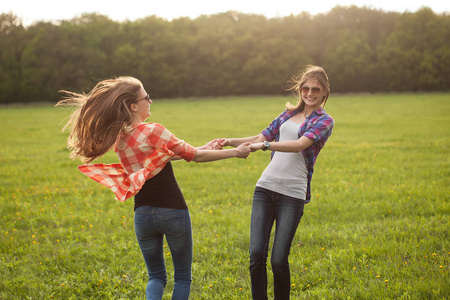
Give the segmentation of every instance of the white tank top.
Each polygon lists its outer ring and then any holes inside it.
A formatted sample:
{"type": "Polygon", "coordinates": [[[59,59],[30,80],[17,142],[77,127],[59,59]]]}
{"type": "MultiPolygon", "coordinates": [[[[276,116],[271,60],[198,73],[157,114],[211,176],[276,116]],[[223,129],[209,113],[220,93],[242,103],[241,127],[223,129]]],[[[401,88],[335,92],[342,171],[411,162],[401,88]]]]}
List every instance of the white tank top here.
{"type": "MultiPolygon", "coordinates": [[[[302,152],[297,153],[291,152],[279,152],[275,151],[273,158],[261,176],[256,185],[260,187],[292,197],[304,200],[306,199],[307,179],[307,170],[304,158],[302,152]]],[[[280,141],[298,140],[298,132],[301,125],[289,119],[280,126],[280,141]]]]}

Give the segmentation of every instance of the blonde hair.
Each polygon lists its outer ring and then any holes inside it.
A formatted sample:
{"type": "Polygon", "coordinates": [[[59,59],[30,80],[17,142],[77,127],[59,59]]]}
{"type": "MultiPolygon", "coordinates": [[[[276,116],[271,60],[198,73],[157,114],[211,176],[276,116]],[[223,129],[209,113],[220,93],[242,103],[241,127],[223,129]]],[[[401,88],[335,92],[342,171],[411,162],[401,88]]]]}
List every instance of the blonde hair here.
{"type": "Polygon", "coordinates": [[[288,102],[286,104],[286,108],[291,111],[299,109],[299,111],[303,111],[305,107],[305,103],[303,102],[300,89],[305,83],[309,79],[313,78],[317,79],[321,87],[324,94],[321,105],[324,107],[330,94],[330,86],[328,76],[323,68],[318,66],[313,65],[309,65],[297,76],[293,76],[288,83],[288,87],[286,90],[294,93],[298,98],[298,102],[295,106],[288,102]]]}
{"type": "Polygon", "coordinates": [[[65,97],[55,106],[77,106],[76,110],[70,115],[70,119],[64,127],[63,131],[70,126],[70,133],[67,144],[68,149],[71,150],[70,158],[74,159],[79,158],[85,163],[89,163],[109,151],[114,145],[118,137],[127,126],[131,125],[132,118],[132,114],[130,110],[130,105],[138,99],[143,84],[137,79],[132,77],[118,77],[101,81],[88,93],[77,93],[63,90],[65,97]]]}

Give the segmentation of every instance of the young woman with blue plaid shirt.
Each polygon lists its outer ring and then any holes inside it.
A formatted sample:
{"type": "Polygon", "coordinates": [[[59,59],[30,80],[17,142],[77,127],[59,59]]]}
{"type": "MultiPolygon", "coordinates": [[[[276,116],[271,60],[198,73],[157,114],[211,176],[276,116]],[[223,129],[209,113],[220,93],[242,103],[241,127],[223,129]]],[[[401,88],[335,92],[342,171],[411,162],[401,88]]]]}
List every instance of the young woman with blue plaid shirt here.
{"type": "Polygon", "coordinates": [[[250,268],[252,292],[253,299],[267,299],[267,276],[266,263],[268,255],[270,233],[275,221],[276,227],[271,258],[274,281],[274,293],[275,299],[289,299],[290,289],[290,274],[288,258],[294,236],[303,213],[304,205],[311,201],[310,185],[315,163],[318,155],[331,134],[334,123],[333,118],[327,114],[323,108],[329,96],[330,92],[328,77],[324,69],[317,66],[308,66],[302,73],[299,78],[294,78],[290,90],[297,94],[299,100],[296,106],[287,103],[286,108],[271,124],[258,135],[244,138],[218,139],[221,146],[231,146],[236,147],[246,142],[252,142],[251,151],[262,150],[272,150],[271,161],[256,184],[253,199],[251,221],[250,254],[250,268]]]}

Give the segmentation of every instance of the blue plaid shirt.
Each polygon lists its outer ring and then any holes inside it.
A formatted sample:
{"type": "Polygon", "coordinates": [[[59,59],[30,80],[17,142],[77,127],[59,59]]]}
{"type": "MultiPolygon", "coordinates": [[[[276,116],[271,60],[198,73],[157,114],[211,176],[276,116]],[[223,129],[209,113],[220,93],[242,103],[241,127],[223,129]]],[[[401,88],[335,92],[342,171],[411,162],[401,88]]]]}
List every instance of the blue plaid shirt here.
{"type": "MultiPolygon", "coordinates": [[[[313,145],[303,150],[302,152],[305,159],[306,167],[308,172],[307,177],[307,182],[306,203],[309,203],[311,199],[311,181],[314,169],[314,166],[319,153],[324,146],[330,135],[331,135],[334,124],[333,118],[325,112],[325,111],[322,107],[312,113],[302,125],[299,130],[298,135],[299,138],[304,136],[314,141],[313,145]]],[[[280,126],[291,117],[299,112],[298,110],[292,111],[285,110],[275,119],[272,122],[268,127],[261,132],[269,142],[272,141],[278,142],[280,137],[280,126]]],[[[275,151],[272,151],[271,158],[273,157],[275,151]]]]}

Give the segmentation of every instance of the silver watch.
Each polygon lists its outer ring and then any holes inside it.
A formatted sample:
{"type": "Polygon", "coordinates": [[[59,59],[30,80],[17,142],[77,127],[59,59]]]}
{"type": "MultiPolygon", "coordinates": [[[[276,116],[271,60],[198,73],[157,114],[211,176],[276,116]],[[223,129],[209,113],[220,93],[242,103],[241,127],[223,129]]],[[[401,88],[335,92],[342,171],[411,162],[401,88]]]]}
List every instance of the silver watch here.
{"type": "Polygon", "coordinates": [[[261,149],[264,151],[266,151],[268,148],[269,150],[270,144],[268,141],[264,141],[263,144],[264,147],[261,149]]]}

